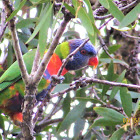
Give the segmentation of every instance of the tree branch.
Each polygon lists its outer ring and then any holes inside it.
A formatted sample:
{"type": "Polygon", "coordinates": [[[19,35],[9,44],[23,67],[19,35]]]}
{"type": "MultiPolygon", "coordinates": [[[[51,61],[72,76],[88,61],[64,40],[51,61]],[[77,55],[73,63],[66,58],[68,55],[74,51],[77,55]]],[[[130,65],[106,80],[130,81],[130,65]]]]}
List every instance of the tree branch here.
{"type": "MultiPolygon", "coordinates": [[[[8,24],[11,31],[12,38],[13,42],[13,45],[16,56],[21,72],[22,77],[26,84],[27,82],[28,84],[28,80],[29,76],[27,71],[26,68],[22,55],[22,53],[20,49],[19,40],[17,34],[15,23],[15,18],[14,18],[10,20],[8,24]]],[[[13,11],[13,9],[12,5],[11,5],[9,0],[2,0],[3,4],[5,8],[5,11],[7,15],[7,17],[9,17],[13,11]]]]}
{"type": "Polygon", "coordinates": [[[108,49],[108,48],[105,43],[101,36],[98,35],[99,41],[100,39],[101,46],[107,55],[112,59],[114,58],[109,54],[108,49]]]}
{"type": "Polygon", "coordinates": [[[57,94],[52,94],[51,97],[52,98],[56,97],[61,96],[66,93],[72,90],[77,90],[78,88],[86,86],[86,85],[95,83],[108,85],[113,86],[117,86],[130,88],[135,89],[140,89],[140,86],[138,85],[128,84],[115,82],[104,80],[96,79],[87,77],[85,78],[80,78],[80,79],[75,81],[75,82],[70,84],[70,87],[62,91],[55,93],[57,94]]]}
{"type": "Polygon", "coordinates": [[[88,84],[91,84],[96,83],[108,85],[113,86],[117,86],[130,88],[135,89],[140,89],[140,86],[139,85],[127,84],[123,83],[113,82],[105,80],[96,79],[87,77],[88,78],[83,79],[85,78],[82,78],[80,79],[76,81],[75,80],[75,84],[77,82],[79,82],[79,80],[81,81],[80,82],[81,86],[83,81],[84,82],[88,84]]]}
{"type": "Polygon", "coordinates": [[[57,119],[53,119],[44,121],[44,122],[39,125],[36,126],[34,130],[35,130],[36,134],[37,133],[41,132],[42,129],[46,127],[46,126],[51,124],[56,123],[63,121],[63,118],[59,118],[57,119]]]}
{"type": "Polygon", "coordinates": [[[5,23],[6,19],[6,17],[5,10],[3,8],[1,14],[1,19],[0,32],[0,43],[1,41],[3,36],[6,28],[8,24],[9,23],[5,23]]]}
{"type": "Polygon", "coordinates": [[[32,68],[31,75],[35,75],[34,74],[37,70],[39,66],[40,57],[39,50],[39,46],[38,44],[37,48],[34,60],[32,68]]]}

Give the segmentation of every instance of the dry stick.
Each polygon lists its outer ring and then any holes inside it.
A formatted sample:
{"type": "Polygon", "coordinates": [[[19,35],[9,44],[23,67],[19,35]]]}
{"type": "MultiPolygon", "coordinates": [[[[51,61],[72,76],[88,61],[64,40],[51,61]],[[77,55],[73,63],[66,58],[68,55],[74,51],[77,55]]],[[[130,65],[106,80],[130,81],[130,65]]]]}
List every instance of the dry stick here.
{"type": "MultiPolygon", "coordinates": [[[[22,53],[20,49],[19,40],[17,34],[15,23],[15,18],[14,18],[10,20],[8,24],[9,24],[9,29],[10,27],[13,43],[13,45],[16,56],[21,72],[22,77],[25,83],[28,83],[29,76],[24,62],[23,60],[22,53]]],[[[4,5],[7,16],[8,17],[10,16],[13,11],[13,9],[12,5],[11,5],[9,0],[2,0],[2,1],[4,5]]]]}

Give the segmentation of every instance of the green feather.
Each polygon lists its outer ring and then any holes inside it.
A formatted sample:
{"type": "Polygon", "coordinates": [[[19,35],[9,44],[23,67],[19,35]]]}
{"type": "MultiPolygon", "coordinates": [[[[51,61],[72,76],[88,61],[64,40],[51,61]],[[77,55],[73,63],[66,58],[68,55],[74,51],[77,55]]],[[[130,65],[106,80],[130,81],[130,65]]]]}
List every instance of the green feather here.
{"type": "MultiPolygon", "coordinates": [[[[21,76],[19,66],[18,67],[18,63],[16,60],[5,72],[0,78],[0,83],[1,83],[5,81],[10,81],[15,79],[20,76],[21,76]]],[[[32,67],[32,63],[33,63],[35,52],[37,50],[33,50],[28,52],[23,56],[24,61],[26,65],[27,71],[30,72],[32,67]]]]}
{"type": "MultiPolygon", "coordinates": [[[[21,78],[21,74],[20,71],[17,60],[16,62],[13,63],[5,72],[0,78],[0,91],[1,91],[12,84],[13,83],[14,83],[21,78]]],[[[27,70],[30,74],[32,68],[33,60],[34,60],[35,52],[37,50],[34,50],[30,51],[23,56],[24,61],[26,65],[27,70]]]]}
{"type": "Polygon", "coordinates": [[[68,56],[70,51],[69,42],[64,42],[59,45],[57,47],[55,51],[56,54],[59,55],[60,59],[64,59],[68,56]]]}

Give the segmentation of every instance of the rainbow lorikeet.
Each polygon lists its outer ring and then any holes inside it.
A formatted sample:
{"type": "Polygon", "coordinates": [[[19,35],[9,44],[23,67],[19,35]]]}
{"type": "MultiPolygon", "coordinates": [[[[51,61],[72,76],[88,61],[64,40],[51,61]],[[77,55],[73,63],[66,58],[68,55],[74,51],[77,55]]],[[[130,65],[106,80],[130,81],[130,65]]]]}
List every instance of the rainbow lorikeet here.
{"type": "MultiPolygon", "coordinates": [[[[14,122],[18,121],[22,122],[22,114],[21,105],[23,100],[24,92],[24,88],[25,86],[21,78],[19,67],[17,61],[11,65],[0,78],[0,108],[5,114],[9,115],[14,122]]],[[[50,81],[49,80],[52,75],[56,75],[58,71],[62,64],[62,60],[64,59],[72,52],[83,43],[84,40],[80,39],[73,39],[75,40],[70,40],[66,42],[64,42],[59,45],[58,45],[47,66],[42,79],[38,87],[38,91],[40,92],[44,88],[46,88],[50,81]]],[[[70,59],[65,67],[62,72],[62,75],[65,75],[68,71],[73,70],[77,70],[82,68],[88,65],[96,67],[98,64],[97,54],[95,49],[92,44],[88,42],[75,54],[74,54],[72,59],[70,59]]],[[[28,72],[30,72],[32,67],[33,59],[34,61],[35,50],[32,50],[27,53],[23,56],[28,72]]],[[[40,95],[36,96],[39,97],[39,96],[40,95]]]]}

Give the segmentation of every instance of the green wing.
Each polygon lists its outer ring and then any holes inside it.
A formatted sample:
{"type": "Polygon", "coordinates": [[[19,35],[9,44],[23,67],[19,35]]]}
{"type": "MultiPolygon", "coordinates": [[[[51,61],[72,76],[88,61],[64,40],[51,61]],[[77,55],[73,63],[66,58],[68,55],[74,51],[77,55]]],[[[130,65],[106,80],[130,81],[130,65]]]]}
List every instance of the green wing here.
{"type": "MultiPolygon", "coordinates": [[[[0,91],[4,90],[6,88],[20,79],[21,77],[20,69],[19,68],[18,63],[16,60],[4,73],[0,78],[0,91]]],[[[28,52],[23,56],[24,61],[26,65],[27,70],[30,74],[32,68],[33,60],[34,60],[35,52],[37,50],[33,50],[28,52]]]]}
{"type": "Polygon", "coordinates": [[[56,49],[55,52],[59,57],[60,59],[64,59],[69,55],[70,51],[69,42],[64,42],[60,44],[59,44],[56,49]]]}

